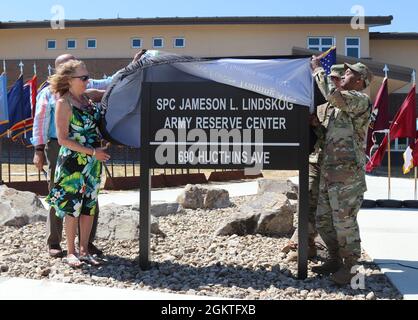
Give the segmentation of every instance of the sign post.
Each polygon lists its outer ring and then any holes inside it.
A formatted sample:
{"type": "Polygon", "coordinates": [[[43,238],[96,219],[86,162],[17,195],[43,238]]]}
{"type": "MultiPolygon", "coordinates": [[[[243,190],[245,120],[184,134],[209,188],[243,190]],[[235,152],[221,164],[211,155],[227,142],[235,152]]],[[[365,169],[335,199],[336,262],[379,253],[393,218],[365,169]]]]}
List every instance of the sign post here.
{"type": "Polygon", "coordinates": [[[141,132],[140,162],[141,166],[140,219],[140,267],[147,270],[150,265],[150,169],[157,168],[245,169],[254,172],[264,170],[299,170],[299,248],[298,277],[304,280],[307,276],[308,214],[309,206],[308,200],[309,140],[309,108],[282,100],[272,98],[238,88],[206,80],[193,82],[144,82],[142,87],[141,132]]]}

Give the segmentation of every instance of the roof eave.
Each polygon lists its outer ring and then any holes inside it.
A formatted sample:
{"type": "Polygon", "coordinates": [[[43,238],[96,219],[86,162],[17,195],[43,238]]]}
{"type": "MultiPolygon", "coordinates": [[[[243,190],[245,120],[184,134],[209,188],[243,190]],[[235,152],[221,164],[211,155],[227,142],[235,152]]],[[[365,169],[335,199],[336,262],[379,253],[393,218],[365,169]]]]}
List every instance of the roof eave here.
{"type": "MultiPolygon", "coordinates": [[[[350,24],[353,18],[349,16],[301,16],[297,17],[183,17],[161,18],[146,18],[124,19],[101,19],[89,20],[85,19],[77,20],[65,20],[66,27],[92,27],[127,26],[150,25],[168,25],[225,24],[350,24]]],[[[46,20],[44,21],[5,22],[0,22],[0,29],[42,28],[51,28],[51,22],[46,20]]],[[[365,24],[370,27],[379,26],[390,25],[394,16],[371,16],[365,18],[365,24]]]]}

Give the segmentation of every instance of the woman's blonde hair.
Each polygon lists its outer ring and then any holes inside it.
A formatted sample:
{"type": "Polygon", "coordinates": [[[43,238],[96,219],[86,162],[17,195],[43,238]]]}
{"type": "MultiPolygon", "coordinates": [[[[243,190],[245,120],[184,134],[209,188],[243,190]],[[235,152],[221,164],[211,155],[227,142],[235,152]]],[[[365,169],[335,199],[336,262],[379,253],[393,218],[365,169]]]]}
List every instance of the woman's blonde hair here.
{"type": "Polygon", "coordinates": [[[82,67],[86,67],[84,62],[77,60],[71,60],[61,65],[56,69],[56,73],[48,78],[48,83],[49,81],[51,91],[56,94],[58,94],[62,97],[64,95],[69,91],[70,87],[70,81],[76,72],[77,68],[82,67]]]}

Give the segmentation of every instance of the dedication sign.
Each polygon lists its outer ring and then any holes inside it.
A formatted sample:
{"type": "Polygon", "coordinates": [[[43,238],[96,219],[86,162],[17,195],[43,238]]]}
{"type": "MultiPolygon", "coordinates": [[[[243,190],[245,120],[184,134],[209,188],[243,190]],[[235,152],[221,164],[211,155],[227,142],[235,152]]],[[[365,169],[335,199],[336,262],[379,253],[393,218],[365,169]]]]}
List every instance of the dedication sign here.
{"type": "Polygon", "coordinates": [[[140,221],[140,265],[143,270],[150,267],[150,249],[149,245],[150,229],[150,168],[208,168],[217,169],[238,168],[250,170],[249,174],[258,173],[262,170],[299,170],[299,278],[307,278],[308,174],[309,108],[283,100],[273,98],[231,86],[211,81],[198,81],[194,82],[145,82],[142,87],[141,132],[141,182],[140,205],[141,210],[140,221]]]}
{"type": "Polygon", "coordinates": [[[308,108],[293,103],[225,85],[213,83],[161,83],[150,85],[149,115],[150,165],[154,168],[166,168],[170,166],[177,168],[252,168],[256,170],[281,169],[298,170],[301,147],[302,129],[308,108]]]}

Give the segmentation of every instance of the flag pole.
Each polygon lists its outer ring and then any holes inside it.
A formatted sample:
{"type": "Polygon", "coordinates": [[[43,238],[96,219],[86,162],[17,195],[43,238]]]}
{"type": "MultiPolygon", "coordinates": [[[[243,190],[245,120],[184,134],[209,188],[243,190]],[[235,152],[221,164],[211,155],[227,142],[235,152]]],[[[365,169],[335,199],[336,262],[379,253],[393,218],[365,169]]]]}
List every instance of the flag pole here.
{"type": "MultiPolygon", "coordinates": [[[[414,169],[414,199],[415,201],[418,200],[417,191],[418,190],[417,185],[417,181],[418,171],[416,166],[414,169]]],[[[415,86],[416,84],[416,72],[417,71],[413,70],[412,75],[412,85],[415,86]]],[[[417,129],[418,131],[418,128],[417,129]]]]}
{"type": "Polygon", "coordinates": [[[385,74],[385,78],[388,78],[388,73],[390,69],[389,69],[387,65],[386,64],[383,70],[385,74]]]}
{"type": "Polygon", "coordinates": [[[414,194],[415,192],[414,199],[415,201],[418,200],[417,193],[417,179],[418,171],[416,166],[414,169],[415,188],[415,190],[414,194]]]}
{"type": "MultiPolygon", "coordinates": [[[[390,201],[391,197],[391,150],[390,146],[391,142],[390,135],[390,130],[389,128],[387,132],[388,142],[388,198],[390,201]]],[[[385,74],[385,78],[387,79],[388,77],[388,73],[390,70],[387,65],[385,65],[383,70],[385,74]]]]}
{"type": "Polygon", "coordinates": [[[388,131],[388,198],[390,201],[391,197],[391,147],[390,132],[390,128],[388,131]]]}
{"type": "Polygon", "coordinates": [[[23,69],[24,65],[22,61],[22,59],[19,64],[20,70],[21,75],[23,75],[23,69]]]}

